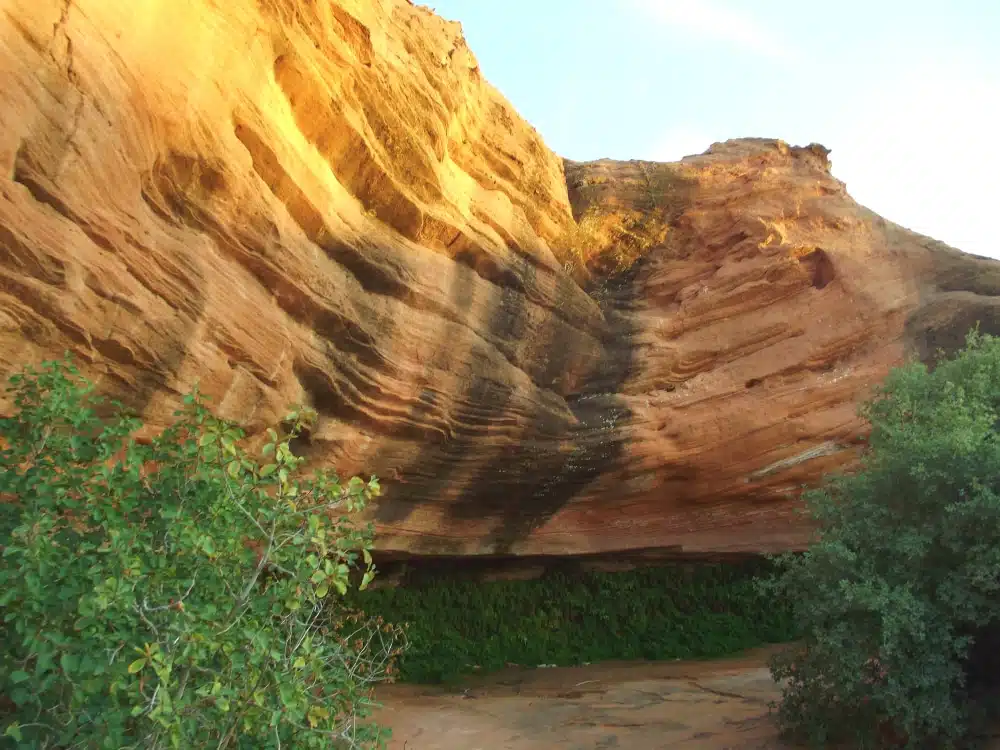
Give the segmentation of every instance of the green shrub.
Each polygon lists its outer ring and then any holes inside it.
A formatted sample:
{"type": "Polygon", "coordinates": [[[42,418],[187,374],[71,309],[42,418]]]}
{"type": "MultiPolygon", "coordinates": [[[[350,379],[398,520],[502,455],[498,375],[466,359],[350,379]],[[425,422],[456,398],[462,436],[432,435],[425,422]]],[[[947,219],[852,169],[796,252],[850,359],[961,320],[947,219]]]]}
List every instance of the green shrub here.
{"type": "Polygon", "coordinates": [[[888,735],[910,747],[955,747],[969,731],[975,705],[966,680],[966,655],[973,637],[1000,617],[1000,446],[1000,339],[970,333],[965,350],[932,369],[915,363],[893,371],[862,412],[872,425],[868,449],[857,472],[835,478],[825,487],[807,495],[807,509],[819,527],[816,543],[802,556],[784,556],[781,575],[761,588],[794,602],[795,617],[806,633],[799,647],[776,658],[771,668],[776,679],[785,682],[778,718],[787,731],[820,746],[845,738],[869,748],[888,735]]]}
{"type": "Polygon", "coordinates": [[[533,667],[542,664],[571,665],[613,659],[640,659],[659,660],[723,656],[766,643],[789,641],[797,634],[788,607],[756,592],[753,579],[760,565],[705,565],[652,567],[617,573],[553,573],[539,579],[484,582],[438,579],[432,585],[368,590],[364,595],[364,608],[394,622],[407,623],[408,650],[400,660],[400,679],[416,682],[450,681],[479,667],[482,672],[503,668],[509,662],[533,667]]]}
{"type": "Polygon", "coordinates": [[[16,414],[0,421],[0,543],[4,548],[0,573],[0,692],[6,737],[24,748],[350,748],[375,746],[383,732],[362,722],[371,709],[370,684],[384,676],[399,648],[398,629],[361,618],[341,602],[355,570],[367,585],[375,571],[370,564],[371,528],[357,528],[348,517],[379,491],[376,478],[340,483],[332,472],[304,478],[288,444],[311,415],[292,413],[284,437],[271,430],[262,466],[241,447],[242,432],[209,414],[197,393],[187,397],[173,424],[145,445],[132,438],[141,423],[118,410],[109,416],[69,361],[48,363],[10,379],[16,414]]]}

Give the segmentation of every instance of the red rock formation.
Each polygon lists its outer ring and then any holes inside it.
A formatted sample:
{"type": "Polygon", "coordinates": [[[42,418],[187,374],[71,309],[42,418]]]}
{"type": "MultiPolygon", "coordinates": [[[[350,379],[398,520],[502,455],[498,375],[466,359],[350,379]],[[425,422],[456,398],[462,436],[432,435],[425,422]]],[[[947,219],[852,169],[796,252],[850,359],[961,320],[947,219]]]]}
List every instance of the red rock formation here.
{"type": "Polygon", "coordinates": [[[792,514],[799,486],[851,461],[860,428],[854,405],[893,364],[951,343],[974,320],[997,321],[998,267],[894,226],[855,204],[829,172],[825,149],[754,140],[733,141],[672,166],[632,162],[562,163],[482,76],[456,25],[401,0],[7,0],[0,24],[0,373],[71,349],[100,387],[142,410],[150,424],[161,424],[197,379],[222,413],[255,431],[279,419],[288,403],[308,401],[322,417],[301,447],[317,463],[384,476],[388,492],[375,512],[384,550],[429,554],[583,554],[653,547],[695,552],[755,551],[802,545],[808,532],[792,514]]]}

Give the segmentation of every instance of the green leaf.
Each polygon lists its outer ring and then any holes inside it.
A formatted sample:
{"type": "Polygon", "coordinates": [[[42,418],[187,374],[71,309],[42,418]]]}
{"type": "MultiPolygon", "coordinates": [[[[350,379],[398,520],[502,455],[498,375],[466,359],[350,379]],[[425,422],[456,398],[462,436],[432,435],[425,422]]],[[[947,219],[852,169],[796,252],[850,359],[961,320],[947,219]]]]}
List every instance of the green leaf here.
{"type": "Polygon", "coordinates": [[[10,680],[13,684],[17,684],[26,681],[30,679],[30,675],[26,672],[22,670],[16,670],[10,673],[10,680]]]}
{"type": "Polygon", "coordinates": [[[260,475],[263,478],[268,477],[274,473],[278,468],[277,464],[268,464],[261,468],[260,475]]]}
{"type": "Polygon", "coordinates": [[[329,592],[329,583],[325,581],[318,585],[315,591],[316,596],[321,599],[326,597],[329,592]]]}
{"type": "Polygon", "coordinates": [[[60,665],[65,673],[72,673],[76,671],[79,665],[79,658],[76,656],[65,652],[60,658],[60,665]]]}
{"type": "Polygon", "coordinates": [[[128,673],[133,674],[137,673],[143,669],[147,664],[147,659],[141,658],[136,660],[129,664],[128,669],[128,673]]]}
{"type": "Polygon", "coordinates": [[[10,737],[20,743],[23,739],[20,724],[16,721],[8,725],[5,730],[4,736],[10,737]]]}
{"type": "Polygon", "coordinates": [[[365,571],[361,582],[358,589],[364,591],[375,577],[375,571],[370,569],[365,571]]]}
{"type": "Polygon", "coordinates": [[[198,441],[199,447],[204,447],[211,443],[216,439],[216,435],[210,432],[206,432],[201,435],[198,441]]]}
{"type": "Polygon", "coordinates": [[[226,470],[229,477],[233,479],[237,478],[240,468],[240,463],[237,459],[229,462],[226,470]]]}
{"type": "Polygon", "coordinates": [[[330,718],[330,713],[326,708],[316,705],[312,705],[307,714],[307,718],[311,727],[316,728],[321,723],[330,718]]]}
{"type": "Polygon", "coordinates": [[[362,551],[364,561],[366,565],[370,566],[372,563],[372,557],[370,552],[367,548],[363,548],[362,551]]]}

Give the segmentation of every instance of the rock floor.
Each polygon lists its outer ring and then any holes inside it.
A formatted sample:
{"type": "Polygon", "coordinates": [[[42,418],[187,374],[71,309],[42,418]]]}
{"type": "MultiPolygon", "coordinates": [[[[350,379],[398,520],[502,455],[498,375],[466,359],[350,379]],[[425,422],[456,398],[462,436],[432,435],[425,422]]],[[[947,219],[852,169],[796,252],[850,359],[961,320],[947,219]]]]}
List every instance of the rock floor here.
{"type": "Polygon", "coordinates": [[[706,662],[636,663],[606,663],[575,668],[518,669],[470,680],[455,688],[403,685],[383,686],[377,695],[383,706],[376,719],[393,730],[390,750],[578,750],[688,748],[711,750],[776,750],[787,747],[777,739],[775,729],[768,716],[768,703],[779,695],[766,667],[768,650],[756,650],[734,659],[706,662]]]}

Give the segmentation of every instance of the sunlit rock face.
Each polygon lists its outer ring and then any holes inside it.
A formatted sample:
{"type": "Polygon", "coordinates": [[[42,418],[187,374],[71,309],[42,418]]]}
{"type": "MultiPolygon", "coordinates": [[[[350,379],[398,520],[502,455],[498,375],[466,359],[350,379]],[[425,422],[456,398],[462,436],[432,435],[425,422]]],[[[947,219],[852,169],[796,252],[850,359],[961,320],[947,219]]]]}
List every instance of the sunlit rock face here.
{"type": "Polygon", "coordinates": [[[69,349],[100,388],[140,410],[152,426],[162,425],[196,381],[221,413],[254,433],[279,420],[291,402],[312,404],[321,418],[297,448],[318,465],[381,475],[387,491],[372,511],[383,551],[419,555],[575,555],[655,548],[690,554],[764,551],[802,546],[809,531],[794,513],[800,487],[854,460],[862,429],[855,405],[893,365],[959,343],[969,324],[996,329],[1000,268],[895,226],[856,204],[830,174],[826,149],[750,139],[731,141],[678,163],[562,161],[483,77],[457,26],[403,0],[5,0],[0,27],[0,376],[69,349]]]}

